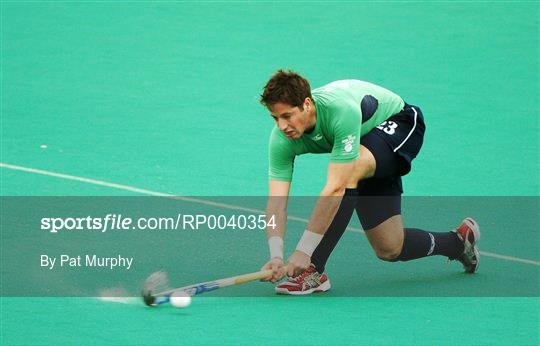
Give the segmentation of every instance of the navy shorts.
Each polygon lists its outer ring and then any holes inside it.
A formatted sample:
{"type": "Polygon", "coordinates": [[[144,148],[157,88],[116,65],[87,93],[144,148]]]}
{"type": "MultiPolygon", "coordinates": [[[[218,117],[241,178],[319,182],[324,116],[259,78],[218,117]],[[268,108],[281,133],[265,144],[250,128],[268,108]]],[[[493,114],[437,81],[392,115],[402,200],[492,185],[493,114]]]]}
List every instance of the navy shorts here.
{"type": "Polygon", "coordinates": [[[413,159],[417,156],[422,146],[425,129],[425,125],[423,115],[419,107],[406,104],[402,111],[394,115],[362,137],[360,143],[372,153],[376,162],[376,170],[373,177],[360,181],[357,188],[359,195],[359,199],[356,209],[358,216],[364,230],[369,230],[375,227],[392,216],[401,214],[401,195],[403,191],[401,176],[406,175],[410,172],[413,159]]]}

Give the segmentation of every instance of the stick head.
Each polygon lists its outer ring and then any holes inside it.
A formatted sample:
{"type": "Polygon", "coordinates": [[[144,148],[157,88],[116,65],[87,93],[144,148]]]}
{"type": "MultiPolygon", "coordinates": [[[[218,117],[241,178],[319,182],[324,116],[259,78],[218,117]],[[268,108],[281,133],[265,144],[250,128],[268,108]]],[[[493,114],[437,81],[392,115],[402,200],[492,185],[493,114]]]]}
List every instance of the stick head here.
{"type": "Polygon", "coordinates": [[[159,271],[153,273],[145,280],[142,291],[142,296],[144,303],[148,306],[156,306],[155,302],[157,298],[153,295],[158,292],[162,292],[168,290],[168,283],[167,274],[163,271],[159,271]]]}
{"type": "Polygon", "coordinates": [[[146,291],[143,290],[142,293],[143,300],[146,305],[151,307],[155,306],[155,298],[152,294],[152,292],[146,291]]]}

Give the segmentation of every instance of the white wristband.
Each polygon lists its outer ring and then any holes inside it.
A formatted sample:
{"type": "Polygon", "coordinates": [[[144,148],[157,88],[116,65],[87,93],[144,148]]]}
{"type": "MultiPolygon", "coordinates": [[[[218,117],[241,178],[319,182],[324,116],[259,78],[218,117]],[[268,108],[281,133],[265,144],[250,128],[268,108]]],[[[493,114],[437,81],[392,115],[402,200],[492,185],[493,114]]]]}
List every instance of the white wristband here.
{"type": "Polygon", "coordinates": [[[308,230],[305,230],[296,248],[296,250],[300,251],[306,254],[311,257],[314,251],[320,242],[322,240],[323,236],[322,234],[315,233],[308,230]]]}
{"type": "Polygon", "coordinates": [[[270,253],[270,257],[271,259],[276,257],[282,259],[283,259],[283,243],[284,245],[283,239],[279,236],[273,236],[269,238],[268,237],[268,242],[270,253]]]}

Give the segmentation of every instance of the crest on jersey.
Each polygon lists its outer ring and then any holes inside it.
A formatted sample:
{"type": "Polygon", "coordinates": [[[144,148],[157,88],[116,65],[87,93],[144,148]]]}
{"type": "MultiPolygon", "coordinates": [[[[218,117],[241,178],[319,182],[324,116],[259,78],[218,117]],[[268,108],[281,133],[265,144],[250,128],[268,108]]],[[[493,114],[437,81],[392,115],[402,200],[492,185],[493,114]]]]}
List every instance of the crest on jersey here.
{"type": "Polygon", "coordinates": [[[352,151],[354,142],[356,138],[356,136],[354,135],[348,135],[346,138],[341,141],[343,143],[344,147],[344,151],[345,153],[349,153],[352,151]]]}

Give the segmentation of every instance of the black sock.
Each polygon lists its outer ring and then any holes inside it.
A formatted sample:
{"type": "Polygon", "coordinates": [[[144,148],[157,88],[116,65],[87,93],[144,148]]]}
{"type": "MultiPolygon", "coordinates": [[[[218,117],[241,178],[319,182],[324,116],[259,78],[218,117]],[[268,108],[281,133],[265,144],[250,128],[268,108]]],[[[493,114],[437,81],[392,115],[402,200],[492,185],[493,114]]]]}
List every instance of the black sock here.
{"type": "Polygon", "coordinates": [[[434,255],[442,255],[454,259],[463,252],[463,244],[454,232],[442,232],[444,233],[429,232],[412,228],[406,228],[405,231],[403,247],[401,253],[396,260],[401,261],[406,261],[434,255]]]}
{"type": "Polygon", "coordinates": [[[346,189],[344,196],[333,220],[323,237],[321,241],[313,253],[311,260],[317,271],[320,273],[324,272],[326,263],[330,255],[342,236],[349,223],[357,203],[358,193],[356,189],[346,189]]]}

